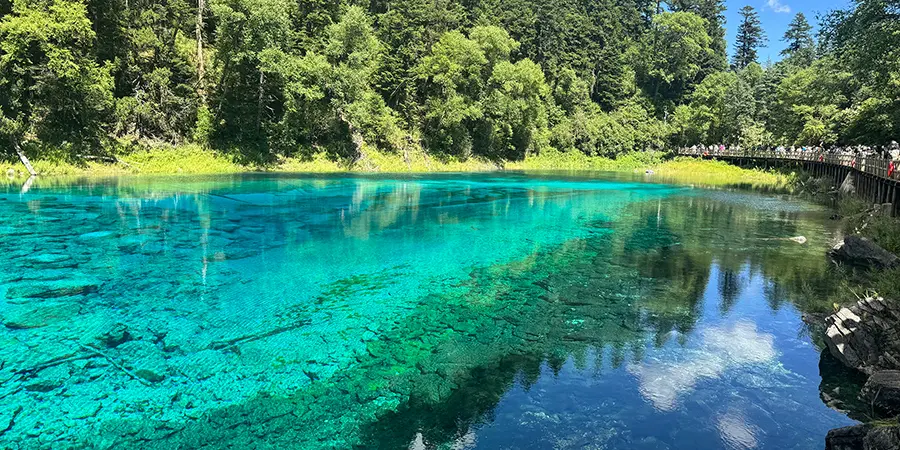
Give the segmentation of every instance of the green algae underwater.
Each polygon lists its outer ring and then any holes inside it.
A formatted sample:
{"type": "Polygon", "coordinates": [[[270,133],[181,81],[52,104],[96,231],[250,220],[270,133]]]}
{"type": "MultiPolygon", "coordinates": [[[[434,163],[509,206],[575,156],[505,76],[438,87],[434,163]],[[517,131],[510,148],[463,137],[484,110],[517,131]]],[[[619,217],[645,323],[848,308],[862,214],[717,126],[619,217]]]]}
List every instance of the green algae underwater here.
{"type": "Polygon", "coordinates": [[[656,184],[602,174],[491,173],[471,175],[242,175],[37,181],[25,194],[15,185],[0,189],[0,448],[50,448],[159,449],[188,448],[395,449],[606,448],[613,449],[820,448],[828,430],[854,421],[820,401],[820,351],[800,319],[802,313],[827,311],[821,301],[832,277],[824,255],[836,230],[823,209],[779,195],[656,184]],[[809,238],[804,245],[787,239],[799,234],[809,238]]]}

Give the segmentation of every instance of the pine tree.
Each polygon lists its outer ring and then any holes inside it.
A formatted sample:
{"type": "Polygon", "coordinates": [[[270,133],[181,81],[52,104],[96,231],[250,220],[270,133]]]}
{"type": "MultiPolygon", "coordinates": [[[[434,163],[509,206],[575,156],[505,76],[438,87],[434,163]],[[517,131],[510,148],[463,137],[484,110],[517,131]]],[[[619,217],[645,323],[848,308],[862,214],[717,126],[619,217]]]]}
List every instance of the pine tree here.
{"type": "Polygon", "coordinates": [[[814,57],[814,53],[815,45],[811,33],[812,28],[802,12],[796,15],[784,35],[783,41],[787,43],[787,47],[781,51],[781,55],[786,57],[796,64],[805,65],[811,64],[814,57]]]}
{"type": "Polygon", "coordinates": [[[741,23],[739,27],[735,44],[735,53],[733,57],[732,64],[733,68],[737,70],[742,69],[751,63],[757,61],[757,50],[765,46],[766,36],[761,26],[758,14],[754,8],[748,5],[742,8],[739,12],[742,18],[741,23]]]}

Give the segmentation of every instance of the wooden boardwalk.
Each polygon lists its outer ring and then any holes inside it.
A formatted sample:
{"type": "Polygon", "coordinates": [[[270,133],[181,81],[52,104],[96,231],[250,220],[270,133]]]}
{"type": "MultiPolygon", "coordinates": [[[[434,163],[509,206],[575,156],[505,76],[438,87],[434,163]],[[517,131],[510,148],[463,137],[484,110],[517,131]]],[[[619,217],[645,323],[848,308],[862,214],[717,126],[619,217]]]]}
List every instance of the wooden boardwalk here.
{"type": "MultiPolygon", "coordinates": [[[[767,167],[788,166],[799,166],[816,176],[830,178],[836,185],[840,185],[848,175],[851,176],[856,193],[862,199],[873,204],[891,203],[890,214],[897,217],[900,206],[900,172],[892,161],[878,156],[868,156],[839,154],[817,151],[778,151],[681,149],[675,152],[679,155],[724,160],[741,165],[750,165],[767,167]]],[[[900,166],[900,161],[895,165],[900,166]]]]}

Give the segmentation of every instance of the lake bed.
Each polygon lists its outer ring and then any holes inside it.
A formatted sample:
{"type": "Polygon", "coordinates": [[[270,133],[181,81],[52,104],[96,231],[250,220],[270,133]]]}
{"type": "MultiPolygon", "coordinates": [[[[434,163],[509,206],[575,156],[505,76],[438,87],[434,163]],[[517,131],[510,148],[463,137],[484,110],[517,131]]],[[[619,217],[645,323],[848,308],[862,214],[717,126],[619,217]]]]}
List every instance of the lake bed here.
{"type": "Polygon", "coordinates": [[[824,209],[783,196],[648,183],[601,174],[489,173],[403,176],[253,174],[188,178],[123,178],[0,191],[0,429],[3,448],[618,448],[677,449],[821,448],[828,429],[855,423],[820,400],[820,353],[799,317],[805,312],[828,310],[816,294],[830,283],[825,252],[836,230],[824,209]],[[789,240],[804,235],[805,245],[789,240]]]}

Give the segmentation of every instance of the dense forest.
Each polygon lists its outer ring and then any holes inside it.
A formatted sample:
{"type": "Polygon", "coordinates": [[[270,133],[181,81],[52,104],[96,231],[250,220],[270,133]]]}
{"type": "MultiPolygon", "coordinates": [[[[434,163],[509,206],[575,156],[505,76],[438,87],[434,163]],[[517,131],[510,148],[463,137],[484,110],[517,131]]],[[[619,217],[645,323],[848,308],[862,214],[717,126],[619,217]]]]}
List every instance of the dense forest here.
{"type": "Polygon", "coordinates": [[[756,11],[750,5],[742,9],[737,39],[728,59],[721,0],[439,0],[0,0],[0,153],[14,155],[19,148],[34,156],[108,154],[148,145],[192,143],[262,161],[281,155],[300,157],[324,153],[335,159],[360,160],[373,150],[403,154],[414,151],[463,159],[473,155],[502,161],[553,150],[603,155],[702,143],[754,145],[784,144],[883,143],[896,138],[900,127],[900,29],[897,0],[858,0],[851,8],[826,14],[816,35],[804,15],[798,13],[787,30],[763,30],[756,11]],[[783,39],[787,44],[779,62],[758,61],[757,51],[769,39],[783,39]]]}

